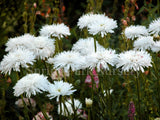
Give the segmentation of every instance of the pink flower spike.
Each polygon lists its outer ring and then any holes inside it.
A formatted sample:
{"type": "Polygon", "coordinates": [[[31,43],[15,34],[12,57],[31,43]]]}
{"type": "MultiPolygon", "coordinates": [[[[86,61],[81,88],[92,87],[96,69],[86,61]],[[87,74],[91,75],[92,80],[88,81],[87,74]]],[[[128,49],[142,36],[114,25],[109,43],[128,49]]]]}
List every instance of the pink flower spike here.
{"type": "Polygon", "coordinates": [[[91,76],[89,75],[88,74],[85,80],[85,83],[87,83],[91,84],[92,82],[91,76]]]}

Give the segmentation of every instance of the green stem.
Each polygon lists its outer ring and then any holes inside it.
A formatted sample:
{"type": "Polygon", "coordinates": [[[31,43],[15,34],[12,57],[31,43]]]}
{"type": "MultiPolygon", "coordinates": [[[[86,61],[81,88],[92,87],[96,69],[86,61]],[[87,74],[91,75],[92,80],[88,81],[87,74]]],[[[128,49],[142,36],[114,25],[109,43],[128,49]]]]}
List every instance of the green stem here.
{"type": "Polygon", "coordinates": [[[136,73],[135,81],[136,81],[137,90],[138,104],[138,116],[139,120],[143,120],[141,118],[141,105],[140,92],[140,85],[138,77],[138,73],[136,73]]]}
{"type": "Polygon", "coordinates": [[[95,38],[94,41],[95,53],[97,51],[96,40],[95,38]]]}
{"type": "Polygon", "coordinates": [[[61,95],[59,98],[60,110],[60,120],[62,120],[62,104],[61,95]]]}
{"type": "Polygon", "coordinates": [[[29,97],[28,100],[31,108],[31,112],[35,120],[37,120],[34,114],[32,105],[29,97]]]}
{"type": "Polygon", "coordinates": [[[26,104],[23,98],[23,95],[21,95],[21,98],[23,102],[24,108],[23,113],[24,111],[24,115],[27,120],[30,120],[28,113],[28,109],[26,104]]]}
{"type": "Polygon", "coordinates": [[[58,54],[60,52],[59,43],[58,41],[60,40],[56,39],[55,41],[56,45],[56,50],[58,54]]]}
{"type": "Polygon", "coordinates": [[[88,120],[91,120],[91,117],[90,108],[88,108],[88,120]]]}

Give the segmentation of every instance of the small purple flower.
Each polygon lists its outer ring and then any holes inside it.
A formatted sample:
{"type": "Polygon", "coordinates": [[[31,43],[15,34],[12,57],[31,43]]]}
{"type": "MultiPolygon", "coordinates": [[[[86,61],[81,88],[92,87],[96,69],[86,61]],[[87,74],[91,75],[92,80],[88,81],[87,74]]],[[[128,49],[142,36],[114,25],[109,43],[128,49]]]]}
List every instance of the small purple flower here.
{"type": "Polygon", "coordinates": [[[129,120],[134,120],[135,112],[135,106],[133,101],[131,101],[129,105],[128,114],[129,120]]]}

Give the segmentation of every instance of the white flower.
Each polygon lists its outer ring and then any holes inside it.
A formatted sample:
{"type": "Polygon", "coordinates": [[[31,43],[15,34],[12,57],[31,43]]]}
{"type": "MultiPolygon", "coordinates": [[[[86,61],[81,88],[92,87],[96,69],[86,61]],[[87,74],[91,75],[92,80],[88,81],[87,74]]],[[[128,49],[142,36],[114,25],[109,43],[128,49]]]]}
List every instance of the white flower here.
{"type": "Polygon", "coordinates": [[[95,35],[99,33],[100,33],[103,38],[107,33],[111,33],[115,32],[112,30],[117,27],[117,22],[112,19],[107,17],[107,16],[104,15],[106,14],[97,14],[90,13],[86,14],[80,17],[78,21],[78,25],[80,29],[82,29],[86,27],[88,28],[89,33],[95,35]]]}
{"type": "Polygon", "coordinates": [[[55,40],[53,39],[51,39],[47,37],[43,36],[38,36],[40,37],[35,37],[35,39],[32,44],[35,45],[29,48],[32,52],[33,51],[37,58],[39,58],[44,59],[49,57],[53,55],[55,51],[55,45],[54,44],[55,40]]]}
{"type": "Polygon", "coordinates": [[[39,75],[41,74],[33,73],[35,74],[29,74],[20,79],[13,88],[14,90],[14,96],[18,97],[19,96],[24,93],[26,93],[26,95],[29,99],[32,94],[35,95],[37,94],[35,93],[42,93],[42,91],[48,91],[48,88],[50,84],[47,79],[48,78],[43,75],[39,75]]]}
{"type": "Polygon", "coordinates": [[[117,68],[122,67],[123,72],[124,71],[127,71],[128,73],[129,70],[140,71],[144,72],[144,67],[148,67],[153,65],[151,65],[152,62],[150,54],[149,54],[145,51],[139,51],[129,50],[131,51],[127,51],[123,53],[120,53],[119,56],[118,61],[117,68]]]}
{"type": "Polygon", "coordinates": [[[127,27],[124,32],[125,36],[128,38],[133,40],[135,38],[143,36],[147,36],[148,34],[148,32],[145,26],[139,26],[141,25],[134,26],[136,25],[132,25],[128,27],[127,27]]]}
{"type": "Polygon", "coordinates": [[[62,52],[58,54],[53,58],[49,58],[48,61],[50,64],[54,64],[54,68],[57,70],[62,69],[64,69],[64,72],[68,73],[71,67],[72,71],[80,70],[78,69],[83,69],[85,64],[85,58],[81,56],[78,52],[70,51],[65,51],[63,52],[62,52]]]}
{"type": "Polygon", "coordinates": [[[106,15],[106,17],[103,17],[96,21],[94,21],[90,24],[88,26],[88,30],[90,34],[95,35],[99,33],[101,34],[101,37],[103,37],[108,33],[114,33],[113,29],[117,28],[117,22],[110,18],[109,19],[106,15]]]}
{"type": "Polygon", "coordinates": [[[91,107],[93,103],[93,101],[89,98],[85,98],[85,103],[87,107],[91,107]]]}
{"type": "Polygon", "coordinates": [[[87,62],[86,64],[88,64],[89,68],[92,69],[96,67],[97,67],[97,69],[98,73],[101,69],[105,69],[109,70],[109,66],[108,65],[114,66],[116,63],[117,59],[117,55],[115,54],[115,50],[107,49],[109,50],[103,50],[97,51],[95,54],[95,52],[87,56],[86,60],[87,59],[86,63],[87,62]]]}
{"type": "Polygon", "coordinates": [[[159,52],[160,50],[160,41],[155,41],[153,46],[152,47],[152,51],[155,52],[159,52]]]}
{"type": "Polygon", "coordinates": [[[149,28],[148,29],[151,35],[152,34],[158,35],[160,31],[160,18],[157,18],[157,19],[153,21],[149,24],[149,28]]]}
{"type": "Polygon", "coordinates": [[[154,44],[153,37],[149,36],[145,37],[141,37],[139,38],[135,41],[134,42],[133,47],[134,45],[134,49],[138,49],[143,50],[150,49],[153,45],[154,44]]]}
{"type": "Polygon", "coordinates": [[[78,25],[80,29],[82,29],[86,27],[89,27],[87,26],[93,23],[93,21],[97,21],[105,17],[105,14],[99,14],[87,13],[89,14],[85,14],[80,17],[77,24],[78,25]]]}
{"type": "Polygon", "coordinates": [[[158,117],[153,120],[160,120],[160,117],[158,117]]]}
{"type": "Polygon", "coordinates": [[[30,51],[26,49],[18,49],[10,52],[6,55],[4,57],[0,64],[0,69],[3,73],[8,74],[6,73],[10,74],[12,69],[14,70],[12,71],[19,71],[20,73],[20,65],[23,68],[27,68],[29,67],[28,64],[33,65],[33,63],[35,60],[35,55],[30,51]]]}
{"type": "Polygon", "coordinates": [[[74,94],[72,93],[76,91],[77,90],[72,90],[73,88],[72,84],[66,83],[68,82],[58,81],[54,81],[54,84],[51,84],[48,89],[49,93],[48,97],[50,97],[50,99],[57,97],[57,102],[59,100],[59,96],[62,96],[74,94]]]}
{"type": "Polygon", "coordinates": [[[54,81],[54,84],[51,84],[48,89],[49,93],[48,97],[50,97],[50,99],[57,97],[57,102],[59,100],[59,96],[62,96],[74,94],[72,93],[76,91],[77,90],[72,90],[73,88],[72,84],[66,83],[68,82],[58,81],[54,81]]]}
{"type": "MultiPolygon", "coordinates": [[[[90,53],[95,52],[94,39],[95,38],[89,37],[85,39],[80,39],[73,45],[72,50],[78,52],[82,55],[84,56],[87,55],[92,54],[90,53]]],[[[96,41],[96,43],[97,51],[101,49],[104,49],[106,49],[102,47],[104,46],[102,46],[96,41]]]]}
{"type": "MultiPolygon", "coordinates": [[[[73,104],[71,99],[70,99],[66,101],[65,102],[65,106],[66,106],[65,108],[63,103],[61,103],[62,111],[61,115],[66,116],[68,116],[74,114],[73,107],[72,109],[73,104]]],[[[79,102],[81,101],[74,99],[73,98],[74,103],[74,107],[77,112],[77,114],[80,114],[77,110],[81,108],[82,108],[82,103],[79,102]]],[[[60,103],[58,106],[58,114],[60,114],[60,103]]]]}
{"type": "Polygon", "coordinates": [[[15,49],[22,48],[28,49],[29,48],[34,45],[32,44],[35,38],[35,37],[29,34],[24,34],[24,35],[13,38],[10,38],[6,44],[6,48],[5,51],[14,51],[15,49]]]}
{"type": "Polygon", "coordinates": [[[58,37],[60,39],[61,37],[62,39],[64,35],[65,36],[70,35],[70,32],[68,27],[63,23],[59,24],[46,25],[41,28],[40,33],[41,36],[46,36],[50,37],[51,36],[58,37]]]}

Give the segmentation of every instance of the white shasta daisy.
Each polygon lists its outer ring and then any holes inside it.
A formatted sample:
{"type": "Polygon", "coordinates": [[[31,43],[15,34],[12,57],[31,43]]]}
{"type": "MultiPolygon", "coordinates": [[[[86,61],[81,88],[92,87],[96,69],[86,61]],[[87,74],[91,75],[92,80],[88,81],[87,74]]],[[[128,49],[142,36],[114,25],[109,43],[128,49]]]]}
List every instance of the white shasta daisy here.
{"type": "Polygon", "coordinates": [[[90,34],[95,35],[99,33],[101,34],[101,37],[103,37],[108,33],[114,33],[113,29],[117,28],[117,22],[112,19],[107,17],[106,15],[105,17],[103,17],[96,21],[93,21],[92,23],[88,25],[88,30],[90,34]]]}
{"type": "Polygon", "coordinates": [[[29,99],[31,95],[36,95],[38,93],[42,93],[42,91],[48,91],[48,88],[50,84],[47,79],[48,78],[43,75],[41,75],[37,73],[32,73],[34,74],[29,74],[25,76],[19,80],[18,81],[14,87],[13,86],[14,92],[14,96],[18,97],[19,96],[24,93],[26,93],[26,95],[29,99]]]}
{"type": "MultiPolygon", "coordinates": [[[[89,37],[88,38],[82,39],[83,38],[80,39],[73,45],[72,50],[78,52],[83,56],[91,54],[93,52],[95,52],[94,39],[95,38],[89,37]]],[[[106,49],[102,46],[96,41],[97,52],[98,51],[101,49],[106,49]]]]}
{"type": "Polygon", "coordinates": [[[132,40],[135,38],[143,36],[147,36],[148,35],[148,31],[145,26],[138,25],[134,26],[136,25],[132,25],[128,27],[127,26],[124,32],[125,36],[129,39],[133,39],[132,40]]]}
{"type": "Polygon", "coordinates": [[[145,50],[149,49],[147,50],[151,49],[154,43],[153,38],[152,36],[149,36],[145,37],[141,37],[134,41],[134,45],[133,43],[134,49],[138,50],[137,49],[141,50],[145,50]]]}
{"type": "Polygon", "coordinates": [[[46,36],[50,37],[50,36],[54,37],[58,37],[59,39],[65,37],[63,36],[67,36],[71,34],[70,33],[69,27],[68,27],[63,23],[59,24],[46,25],[41,28],[40,33],[41,36],[46,36]]]}
{"type": "Polygon", "coordinates": [[[8,51],[12,51],[16,49],[21,48],[27,49],[31,47],[32,46],[34,45],[32,44],[35,38],[33,35],[28,34],[24,34],[24,35],[13,38],[10,38],[6,44],[6,48],[5,51],[10,52],[8,51]]]}
{"type": "Polygon", "coordinates": [[[157,19],[153,21],[149,24],[149,28],[148,29],[151,35],[152,34],[153,34],[157,36],[160,32],[160,18],[157,18],[157,19]]]}
{"type": "MultiPolygon", "coordinates": [[[[64,102],[66,103],[62,104],[64,103],[61,103],[62,111],[61,115],[66,116],[68,116],[74,114],[74,111],[72,106],[73,106],[72,100],[70,99],[64,102]],[[65,104],[66,107],[64,107],[64,104],[65,104]]],[[[74,103],[74,107],[77,112],[77,114],[81,114],[78,112],[79,111],[77,110],[82,108],[82,104],[79,100],[75,99],[73,99],[74,103]]],[[[60,114],[60,103],[58,106],[58,114],[60,114]]]]}
{"type": "Polygon", "coordinates": [[[149,54],[145,51],[139,51],[129,50],[131,51],[127,51],[119,54],[117,66],[117,68],[121,67],[123,71],[127,71],[128,72],[130,70],[136,71],[140,71],[144,72],[144,68],[147,67],[147,68],[152,66],[151,64],[152,62],[150,54],[149,54]]]}
{"type": "Polygon", "coordinates": [[[89,27],[87,26],[91,24],[95,21],[97,21],[103,18],[105,18],[105,14],[98,14],[89,13],[82,15],[79,19],[77,25],[78,25],[80,29],[82,29],[86,27],[89,27]]]}
{"type": "Polygon", "coordinates": [[[59,97],[62,96],[70,95],[74,93],[76,90],[73,90],[73,88],[72,84],[67,83],[69,82],[58,81],[54,81],[54,84],[51,84],[48,89],[49,93],[48,97],[51,99],[57,97],[57,101],[59,101],[59,97]]]}
{"type": "Polygon", "coordinates": [[[75,70],[83,69],[85,64],[85,58],[81,56],[78,52],[70,51],[64,51],[60,53],[55,56],[54,58],[50,58],[48,59],[48,63],[53,64],[54,64],[54,69],[58,70],[60,69],[64,69],[64,72],[69,73],[70,67],[72,70],[73,71],[77,71],[75,70]]]}
{"type": "Polygon", "coordinates": [[[109,65],[114,66],[116,64],[117,60],[117,55],[115,54],[115,50],[107,49],[109,50],[105,49],[107,50],[102,50],[95,52],[94,52],[86,57],[87,60],[86,63],[89,67],[90,69],[94,69],[96,67],[98,72],[102,69],[109,70],[109,65]]]}
{"type": "Polygon", "coordinates": [[[35,60],[35,55],[33,54],[34,53],[26,49],[20,49],[20,48],[16,50],[10,52],[6,55],[4,57],[0,64],[0,69],[3,73],[8,74],[6,73],[10,74],[12,69],[14,70],[12,71],[19,71],[20,73],[20,65],[23,68],[27,68],[29,67],[28,64],[33,65],[33,63],[35,60]]]}

